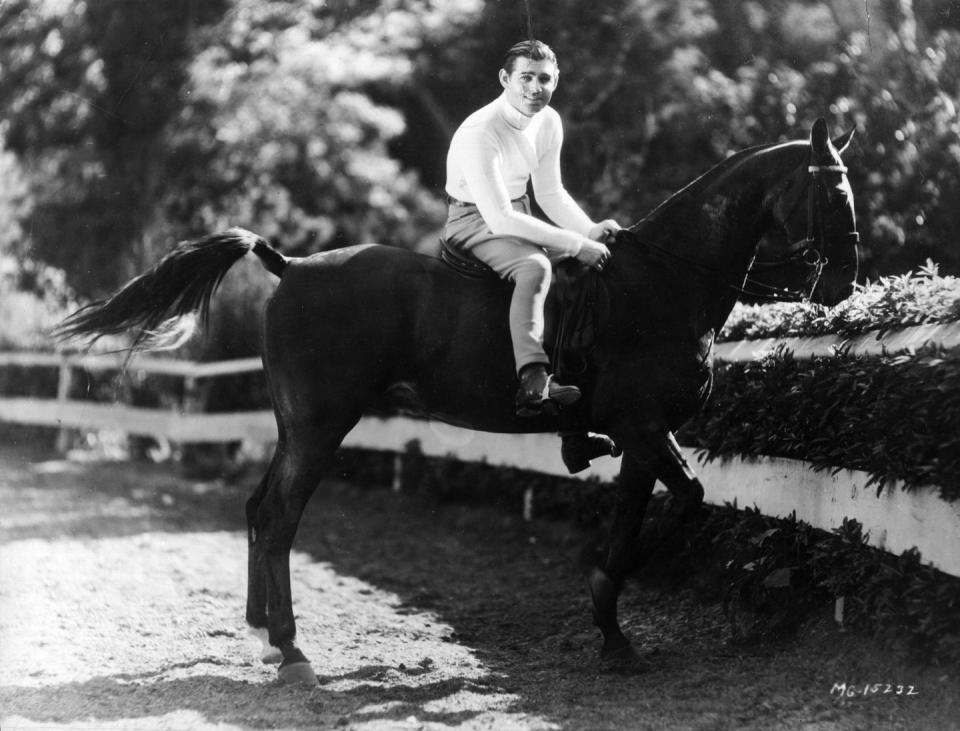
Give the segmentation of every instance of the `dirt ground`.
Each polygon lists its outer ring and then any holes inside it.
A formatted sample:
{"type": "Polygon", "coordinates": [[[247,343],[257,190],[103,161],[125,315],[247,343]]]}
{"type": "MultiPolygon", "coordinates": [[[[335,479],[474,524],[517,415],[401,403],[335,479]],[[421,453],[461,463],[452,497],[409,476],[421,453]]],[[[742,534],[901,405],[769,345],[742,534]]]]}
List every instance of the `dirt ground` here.
{"type": "Polygon", "coordinates": [[[810,623],[793,639],[748,648],[734,645],[719,606],[699,604],[692,595],[630,585],[620,605],[626,631],[647,651],[655,669],[639,677],[605,674],[597,661],[598,634],[591,624],[576,559],[584,537],[566,523],[523,522],[517,510],[445,504],[413,495],[327,482],[318,491],[305,516],[292,562],[300,644],[320,677],[319,688],[280,687],[273,667],[259,663],[259,644],[247,635],[243,621],[246,552],[241,505],[260,476],[257,468],[231,482],[183,479],[172,466],[62,460],[8,444],[0,447],[0,725],[4,731],[19,729],[452,729],[960,729],[960,686],[956,670],[908,667],[853,631],[837,629],[828,618],[810,623]],[[848,697],[837,692],[834,684],[846,684],[848,697]]]}

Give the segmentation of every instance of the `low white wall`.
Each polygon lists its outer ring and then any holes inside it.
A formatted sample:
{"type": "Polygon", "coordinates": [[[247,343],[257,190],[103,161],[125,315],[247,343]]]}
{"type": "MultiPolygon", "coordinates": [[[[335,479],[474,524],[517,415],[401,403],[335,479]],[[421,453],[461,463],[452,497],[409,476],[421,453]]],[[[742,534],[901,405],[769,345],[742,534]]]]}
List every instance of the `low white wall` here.
{"type": "MultiPolygon", "coordinates": [[[[683,449],[704,485],[707,503],[717,505],[734,502],[740,508],[756,507],[765,515],[785,518],[795,513],[798,519],[826,531],[842,526],[844,518],[854,518],[862,524],[870,545],[897,554],[916,546],[926,562],[947,573],[960,577],[960,503],[948,503],[940,499],[936,487],[905,491],[901,482],[886,486],[878,497],[876,485],[867,487],[870,476],[864,472],[844,469],[835,473],[825,470],[817,471],[804,461],[768,457],[702,462],[703,454],[687,448],[683,449]]],[[[345,446],[402,451],[411,440],[417,440],[423,453],[430,456],[452,456],[459,460],[485,462],[492,465],[513,467],[569,477],[559,455],[559,438],[550,434],[507,435],[478,432],[442,424],[399,418],[381,420],[364,419],[345,439],[345,446]]],[[[621,458],[602,458],[574,477],[609,482],[618,474],[621,458]]]]}
{"type": "Polygon", "coordinates": [[[901,482],[885,486],[878,496],[876,485],[867,486],[870,476],[864,472],[843,469],[834,474],[827,470],[816,471],[806,462],[781,458],[762,457],[749,460],[738,458],[699,465],[698,470],[710,503],[719,504],[736,501],[738,508],[756,507],[765,515],[785,518],[794,513],[798,519],[826,531],[842,526],[844,518],[854,518],[862,524],[870,545],[897,555],[915,546],[920,552],[924,562],[955,576],[960,576],[960,503],[950,503],[940,499],[938,488],[930,487],[905,491],[901,482]]]}
{"type": "MultiPolygon", "coordinates": [[[[915,546],[928,563],[947,573],[960,577],[960,504],[940,501],[935,487],[905,492],[900,484],[886,487],[878,498],[875,487],[867,487],[868,474],[849,470],[815,472],[807,463],[776,458],[740,459],[700,464],[697,455],[687,450],[703,481],[708,502],[718,505],[735,502],[740,507],[756,507],[765,514],[783,518],[795,513],[797,518],[821,529],[833,530],[848,516],[862,523],[872,545],[896,554],[915,546]]],[[[75,367],[91,370],[115,369],[125,365],[131,370],[184,376],[187,380],[260,370],[259,358],[203,364],[140,356],[128,360],[122,355],[90,356],[26,353],[0,353],[0,365],[60,367],[59,399],[0,398],[0,421],[70,428],[112,429],[184,442],[244,441],[269,444],[277,435],[271,411],[236,412],[215,414],[150,409],[67,400],[70,370],[75,367]]],[[[365,418],[347,437],[344,445],[402,453],[410,440],[417,440],[423,453],[565,476],[557,436],[538,434],[507,435],[478,432],[433,422],[399,418],[383,419],[365,418]]],[[[907,328],[878,337],[873,333],[849,339],[832,336],[764,340],[717,344],[716,355],[721,361],[752,360],[781,345],[793,350],[796,358],[831,354],[840,345],[857,354],[910,351],[934,342],[948,348],[960,346],[960,322],[907,328]]],[[[620,459],[604,458],[576,477],[610,482],[618,473],[620,459]]]]}

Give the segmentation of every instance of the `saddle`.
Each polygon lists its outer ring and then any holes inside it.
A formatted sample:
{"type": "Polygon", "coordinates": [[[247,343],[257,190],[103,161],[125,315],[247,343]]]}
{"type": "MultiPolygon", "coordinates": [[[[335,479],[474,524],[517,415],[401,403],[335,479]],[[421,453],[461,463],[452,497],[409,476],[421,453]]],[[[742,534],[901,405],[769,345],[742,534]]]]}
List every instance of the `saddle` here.
{"type": "Polygon", "coordinates": [[[448,242],[442,235],[439,240],[441,245],[440,256],[441,260],[459,274],[468,278],[479,279],[500,278],[497,274],[487,265],[469,253],[459,250],[448,242]]]}
{"type": "MultiPolygon", "coordinates": [[[[562,262],[556,267],[553,287],[554,307],[548,305],[546,313],[546,340],[553,343],[552,359],[555,373],[561,380],[573,381],[587,370],[589,353],[594,347],[609,318],[609,294],[600,273],[570,258],[562,262]]],[[[498,275],[487,265],[465,251],[459,250],[441,237],[440,259],[460,275],[472,279],[500,279],[498,275]]]]}

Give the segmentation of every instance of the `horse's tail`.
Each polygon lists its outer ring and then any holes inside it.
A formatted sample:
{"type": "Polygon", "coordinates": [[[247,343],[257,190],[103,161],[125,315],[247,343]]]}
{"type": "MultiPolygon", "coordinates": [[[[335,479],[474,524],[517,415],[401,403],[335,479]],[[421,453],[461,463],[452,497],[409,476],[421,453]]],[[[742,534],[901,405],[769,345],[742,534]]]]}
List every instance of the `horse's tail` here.
{"type": "Polygon", "coordinates": [[[136,333],[131,350],[174,348],[184,342],[194,333],[198,314],[201,323],[206,320],[211,297],[230,268],[251,250],[258,256],[267,270],[280,278],[289,261],[258,235],[240,228],[232,228],[194,241],[182,242],[150,270],[133,279],[109,298],[91,303],[69,316],[54,329],[53,333],[58,339],[79,338],[94,342],[100,337],[132,331],[136,333]]]}

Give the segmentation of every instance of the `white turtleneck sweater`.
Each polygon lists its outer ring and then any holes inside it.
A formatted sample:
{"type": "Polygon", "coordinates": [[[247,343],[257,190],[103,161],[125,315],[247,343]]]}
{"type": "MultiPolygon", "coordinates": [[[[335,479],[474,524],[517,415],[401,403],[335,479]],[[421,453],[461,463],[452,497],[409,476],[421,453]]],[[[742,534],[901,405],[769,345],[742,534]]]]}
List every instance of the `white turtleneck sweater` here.
{"type": "Polygon", "coordinates": [[[453,136],[448,153],[446,192],[454,198],[475,204],[490,230],[496,235],[513,236],[529,240],[545,248],[562,251],[576,257],[581,247],[581,240],[595,224],[582,210],[563,187],[560,170],[560,154],[563,138],[562,122],[556,111],[548,106],[532,117],[526,116],[509,104],[504,94],[498,99],[476,111],[465,120],[453,136]],[[510,201],[526,194],[527,180],[532,180],[534,194],[539,205],[556,226],[514,209],[510,201]]]}

